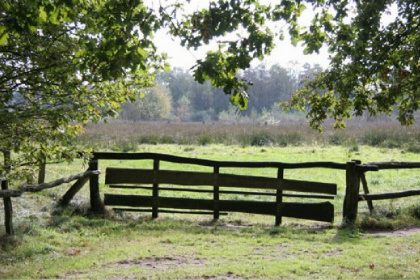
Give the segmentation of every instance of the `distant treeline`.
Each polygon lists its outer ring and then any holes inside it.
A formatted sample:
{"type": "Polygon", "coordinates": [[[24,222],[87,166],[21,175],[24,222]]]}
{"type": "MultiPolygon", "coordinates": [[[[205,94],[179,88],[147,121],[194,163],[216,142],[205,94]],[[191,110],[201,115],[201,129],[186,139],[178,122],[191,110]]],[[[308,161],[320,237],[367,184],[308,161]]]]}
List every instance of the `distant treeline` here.
{"type": "Polygon", "coordinates": [[[119,116],[120,120],[160,120],[165,119],[185,121],[206,121],[231,120],[239,116],[253,120],[265,118],[272,114],[279,114],[280,110],[277,105],[280,102],[287,101],[302,85],[305,80],[310,79],[323,69],[318,65],[305,64],[302,71],[297,71],[292,68],[285,68],[279,65],[268,67],[263,65],[243,71],[239,76],[253,84],[247,92],[249,96],[248,110],[239,112],[230,104],[228,95],[224,94],[222,89],[216,89],[209,83],[200,84],[195,81],[191,73],[184,69],[176,68],[171,71],[158,74],[156,81],[156,86],[141,93],[144,97],[133,103],[125,103],[119,116]]]}

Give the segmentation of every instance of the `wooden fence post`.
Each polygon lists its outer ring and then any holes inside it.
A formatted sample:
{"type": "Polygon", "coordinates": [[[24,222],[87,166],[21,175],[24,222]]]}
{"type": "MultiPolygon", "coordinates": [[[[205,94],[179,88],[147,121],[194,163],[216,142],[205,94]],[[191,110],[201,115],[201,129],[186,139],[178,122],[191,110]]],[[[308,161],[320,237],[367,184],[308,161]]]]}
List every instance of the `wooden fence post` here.
{"type": "Polygon", "coordinates": [[[343,223],[348,225],[354,224],[357,217],[358,206],[359,190],[360,186],[359,182],[359,176],[355,161],[350,161],[352,162],[347,162],[346,167],[346,192],[343,205],[343,223]]]}
{"type": "MultiPolygon", "coordinates": [[[[282,222],[282,196],[283,192],[281,189],[277,189],[276,192],[276,211],[275,226],[277,226],[281,224],[282,222]]],[[[278,168],[278,172],[277,177],[279,180],[282,180],[284,176],[284,169],[282,168],[278,168]]]]}
{"type": "MultiPolygon", "coordinates": [[[[7,197],[3,198],[4,203],[5,217],[5,223],[6,233],[10,235],[14,235],[13,222],[13,215],[12,202],[10,197],[7,197]]],[[[4,190],[8,190],[8,182],[7,180],[3,180],[1,183],[1,189],[4,190]]]]}
{"type": "Polygon", "coordinates": [[[38,181],[38,185],[39,184],[45,183],[46,171],[46,157],[47,156],[43,155],[41,161],[39,163],[38,181]]]}
{"type": "MultiPolygon", "coordinates": [[[[91,208],[93,212],[98,214],[102,214],[104,213],[104,209],[101,198],[100,199],[99,182],[99,175],[93,175],[91,176],[90,177],[90,198],[91,208]]],[[[91,159],[89,162],[89,170],[98,170],[98,163],[97,159],[91,159]]]]}
{"type": "Polygon", "coordinates": [[[217,177],[219,173],[219,166],[214,166],[214,178],[215,178],[213,194],[214,206],[214,211],[213,218],[214,220],[218,220],[220,216],[219,205],[220,196],[218,183],[217,182],[217,177]]]}
{"type": "MultiPolygon", "coordinates": [[[[5,217],[5,223],[6,233],[10,235],[14,235],[13,222],[13,213],[12,202],[10,197],[7,197],[3,198],[4,203],[5,217]]],[[[11,155],[10,150],[3,150],[4,161],[4,165],[6,170],[6,172],[10,170],[10,165],[11,155]]],[[[8,181],[4,179],[1,183],[1,189],[4,190],[8,190],[8,181]]]]}
{"type": "Polygon", "coordinates": [[[154,178],[155,184],[154,182],[153,187],[152,194],[154,198],[154,205],[152,208],[152,218],[158,218],[158,203],[159,189],[159,185],[160,184],[156,183],[157,172],[159,169],[160,161],[157,159],[156,158],[153,162],[154,178]]]}

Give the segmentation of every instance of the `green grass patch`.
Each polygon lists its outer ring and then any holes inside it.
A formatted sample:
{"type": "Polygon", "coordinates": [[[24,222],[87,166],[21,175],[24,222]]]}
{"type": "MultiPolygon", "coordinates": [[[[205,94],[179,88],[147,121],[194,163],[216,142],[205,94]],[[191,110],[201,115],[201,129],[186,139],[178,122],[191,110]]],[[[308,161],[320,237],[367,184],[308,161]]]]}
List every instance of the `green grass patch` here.
{"type": "MultiPolygon", "coordinates": [[[[358,279],[375,278],[416,279],[420,278],[419,248],[420,234],[377,236],[368,232],[372,229],[381,230],[399,229],[420,225],[418,197],[374,202],[375,211],[371,215],[365,202],[359,203],[359,218],[355,228],[341,229],[341,215],[345,183],[345,171],[324,169],[306,169],[302,170],[285,170],[284,178],[338,183],[338,195],[334,202],[336,218],[334,224],[321,223],[285,218],[281,227],[273,227],[275,217],[234,213],[224,216],[217,222],[213,222],[211,216],[163,214],[156,220],[152,220],[149,213],[142,214],[109,212],[106,217],[98,217],[88,212],[89,188],[85,186],[75,198],[71,207],[64,209],[55,208],[57,201],[69,187],[70,183],[38,194],[28,194],[21,198],[14,199],[16,237],[5,237],[4,227],[0,226],[0,278],[54,278],[83,279],[87,278],[186,279],[224,279],[247,278],[260,279],[299,278],[354,278],[358,279]]],[[[358,144],[356,149],[351,143],[346,146],[324,144],[292,146],[269,145],[263,146],[221,145],[208,144],[207,140],[200,145],[150,144],[136,145],[136,152],[156,152],[189,157],[219,160],[296,162],[321,161],[345,162],[352,159],[359,159],[363,162],[390,161],[418,161],[418,155],[399,148],[374,147],[358,144]]],[[[368,185],[372,193],[418,189],[420,180],[418,170],[387,170],[367,173],[368,185]]],[[[56,164],[47,166],[47,181],[66,175],[78,173],[88,168],[81,161],[76,161],[71,164],[56,164]]],[[[99,167],[103,172],[107,166],[119,167],[152,168],[152,161],[114,161],[99,161],[99,167]]],[[[221,172],[276,177],[276,169],[245,169],[225,168],[221,172]]],[[[193,165],[183,166],[161,162],[161,168],[208,171],[212,169],[193,165]]],[[[105,186],[101,175],[101,194],[112,191],[105,186]]],[[[3,214],[0,206],[0,223],[3,225],[3,214]]]]}
{"type": "Polygon", "coordinates": [[[420,252],[418,246],[418,235],[407,236],[403,239],[395,237],[377,237],[354,230],[344,230],[333,227],[316,225],[310,226],[292,223],[276,228],[261,224],[243,225],[234,225],[223,219],[217,223],[170,217],[151,220],[145,217],[120,219],[116,218],[109,219],[72,215],[67,219],[63,218],[70,214],[63,213],[53,219],[61,219],[60,223],[50,223],[42,229],[38,228],[31,234],[19,233],[20,243],[9,247],[0,253],[1,278],[129,278],[162,279],[209,278],[243,278],[266,279],[291,278],[419,278],[418,257],[420,252]]]}

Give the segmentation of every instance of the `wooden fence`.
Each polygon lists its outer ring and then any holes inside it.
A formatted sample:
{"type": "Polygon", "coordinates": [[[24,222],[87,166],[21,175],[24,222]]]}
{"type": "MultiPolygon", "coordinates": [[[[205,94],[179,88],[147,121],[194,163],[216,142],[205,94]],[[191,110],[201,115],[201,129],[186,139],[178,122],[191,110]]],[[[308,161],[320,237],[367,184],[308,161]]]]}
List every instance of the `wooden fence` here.
{"type": "MultiPolygon", "coordinates": [[[[135,181],[140,184],[150,183],[152,187],[134,186],[138,188],[147,188],[152,190],[152,196],[158,196],[160,190],[168,190],[169,188],[158,186],[166,183],[165,178],[170,177],[184,185],[184,178],[191,177],[195,178],[194,185],[199,180],[204,184],[213,186],[213,201],[210,206],[208,202],[204,202],[206,210],[210,210],[216,219],[225,211],[231,211],[231,207],[224,206],[226,202],[221,202],[220,194],[244,194],[267,195],[276,197],[276,202],[267,207],[272,210],[258,210],[264,214],[276,215],[276,224],[280,224],[282,216],[293,215],[301,210],[295,210],[305,206],[298,205],[282,207],[282,197],[299,197],[329,199],[334,194],[327,185],[315,182],[289,180],[284,178],[284,170],[289,169],[314,168],[326,168],[346,171],[346,191],[343,206],[343,221],[352,223],[356,220],[359,201],[367,201],[371,211],[373,207],[372,200],[388,199],[420,195],[420,190],[412,190],[401,192],[374,194],[369,193],[365,175],[366,172],[390,169],[413,168],[420,168],[420,162],[400,163],[402,162],[361,164],[360,160],[345,163],[323,162],[293,163],[269,162],[251,162],[217,161],[201,159],[196,159],[153,153],[93,153],[94,157],[89,161],[89,168],[87,172],[35,186],[23,186],[16,190],[9,190],[7,181],[2,181],[0,195],[4,202],[6,232],[13,235],[13,215],[11,198],[18,197],[27,192],[40,191],[44,189],[54,187],[66,182],[77,180],[64,195],[61,200],[61,205],[67,205],[78,191],[89,181],[91,210],[96,213],[103,213],[104,207],[99,190],[99,160],[153,160],[153,169],[148,171],[148,180],[135,181]],[[220,174],[222,168],[277,168],[277,178],[272,178],[220,174]],[[213,168],[213,172],[204,174],[200,173],[173,173],[159,169],[159,164],[163,161],[182,164],[194,164],[213,168]],[[242,191],[221,189],[223,185],[244,186],[255,188],[275,190],[270,193],[266,191],[252,191],[246,193],[242,191]],[[303,194],[291,194],[286,191],[311,191],[311,188],[325,195],[303,194]],[[362,185],[364,193],[360,194],[360,185],[362,185]],[[256,182],[252,183],[255,178],[256,182]]],[[[152,217],[157,217],[159,208],[154,197],[146,203],[152,206],[152,217]]],[[[253,204],[246,205],[247,201],[241,206],[233,206],[243,209],[254,208],[253,204]]],[[[172,207],[174,201],[166,202],[163,198],[163,204],[172,207]]],[[[118,199],[108,196],[108,202],[118,199]]],[[[195,191],[200,192],[205,191],[196,189],[195,191]]],[[[170,190],[177,191],[177,187],[170,190]]],[[[186,201],[177,201],[181,203],[186,201]]]]}
{"type": "MultiPolygon", "coordinates": [[[[110,184],[114,188],[138,188],[152,190],[152,195],[148,197],[144,196],[126,196],[114,194],[105,194],[105,204],[111,206],[121,206],[150,207],[146,209],[123,209],[135,211],[152,211],[152,217],[157,217],[159,212],[184,213],[178,210],[167,210],[167,208],[183,209],[208,210],[194,213],[212,214],[216,220],[219,216],[221,211],[235,211],[271,215],[276,216],[275,225],[280,224],[283,216],[317,220],[331,222],[334,215],[333,207],[330,202],[316,203],[283,203],[283,197],[292,197],[326,199],[331,199],[336,193],[336,185],[305,181],[289,180],[284,178],[284,170],[289,169],[316,168],[325,168],[345,170],[346,164],[330,162],[288,163],[274,162],[246,162],[206,160],[151,153],[95,153],[92,162],[92,168],[99,168],[98,160],[153,160],[153,169],[140,170],[118,169],[107,169],[106,174],[106,184],[110,184]],[[225,168],[241,168],[245,169],[260,168],[272,168],[277,169],[277,177],[273,178],[226,174],[220,171],[225,168]],[[172,191],[207,192],[213,195],[213,200],[202,200],[159,197],[159,190],[172,191]],[[160,165],[162,161],[167,162],[211,167],[214,172],[187,172],[160,170],[160,165]],[[222,200],[220,194],[229,194],[269,196],[276,196],[275,202],[222,200]],[[158,186],[162,184],[170,184],[192,186],[214,186],[211,190],[164,187],[158,186]],[[253,191],[231,190],[232,187],[254,189],[253,191]],[[321,195],[317,194],[287,193],[287,191],[321,193],[321,195]],[[153,186],[141,186],[137,184],[149,184],[153,186]],[[122,183],[135,185],[121,185],[122,183]],[[165,209],[159,211],[160,207],[165,209]]],[[[95,190],[98,183],[93,183],[94,189],[90,189],[99,196],[99,190],[95,190]]]]}

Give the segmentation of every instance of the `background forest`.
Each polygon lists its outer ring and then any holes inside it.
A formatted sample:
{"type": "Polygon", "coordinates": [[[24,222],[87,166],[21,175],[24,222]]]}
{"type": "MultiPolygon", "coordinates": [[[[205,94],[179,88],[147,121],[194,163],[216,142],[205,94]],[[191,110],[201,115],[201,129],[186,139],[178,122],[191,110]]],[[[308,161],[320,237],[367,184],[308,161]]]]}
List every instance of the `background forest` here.
{"type": "Polygon", "coordinates": [[[290,100],[291,96],[303,86],[304,81],[313,79],[316,74],[322,71],[321,66],[305,63],[300,71],[292,66],[286,68],[277,64],[270,66],[260,65],[241,72],[240,76],[254,85],[248,89],[249,101],[247,110],[239,111],[228,102],[229,96],[223,93],[223,89],[216,89],[208,82],[201,84],[196,81],[189,71],[181,68],[175,68],[171,71],[158,73],[156,86],[138,93],[142,98],[132,103],[128,102],[122,105],[122,110],[119,115],[119,120],[132,120],[136,121],[145,120],[203,121],[229,121],[241,119],[251,121],[276,122],[283,113],[277,104],[290,100]]]}

